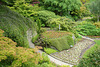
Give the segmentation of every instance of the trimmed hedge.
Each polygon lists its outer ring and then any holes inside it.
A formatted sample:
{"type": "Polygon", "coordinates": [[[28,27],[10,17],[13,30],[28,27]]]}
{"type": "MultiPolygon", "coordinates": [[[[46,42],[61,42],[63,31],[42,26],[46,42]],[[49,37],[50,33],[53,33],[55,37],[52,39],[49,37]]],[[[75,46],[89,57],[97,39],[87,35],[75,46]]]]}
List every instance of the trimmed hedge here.
{"type": "Polygon", "coordinates": [[[64,36],[59,38],[51,39],[49,39],[50,43],[50,45],[54,46],[55,47],[60,51],[71,48],[71,47],[69,46],[74,45],[74,41],[71,35],[66,35],[68,36],[64,36]]]}
{"type": "Polygon", "coordinates": [[[5,35],[6,36],[10,38],[14,41],[18,43],[17,47],[18,46],[29,47],[29,43],[28,43],[26,31],[29,29],[31,29],[33,32],[33,34],[35,30],[36,32],[37,25],[29,19],[24,17],[23,16],[18,14],[18,13],[12,11],[8,8],[6,6],[0,5],[0,29],[4,30],[6,32],[4,33],[5,35]]]}

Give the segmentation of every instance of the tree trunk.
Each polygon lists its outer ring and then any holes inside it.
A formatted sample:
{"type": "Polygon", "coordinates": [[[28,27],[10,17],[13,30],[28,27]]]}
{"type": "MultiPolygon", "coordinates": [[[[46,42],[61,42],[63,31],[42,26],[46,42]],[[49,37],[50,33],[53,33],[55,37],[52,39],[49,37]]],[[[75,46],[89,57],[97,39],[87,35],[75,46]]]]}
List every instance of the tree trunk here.
{"type": "Polygon", "coordinates": [[[97,16],[97,22],[99,22],[99,16],[97,16]]]}

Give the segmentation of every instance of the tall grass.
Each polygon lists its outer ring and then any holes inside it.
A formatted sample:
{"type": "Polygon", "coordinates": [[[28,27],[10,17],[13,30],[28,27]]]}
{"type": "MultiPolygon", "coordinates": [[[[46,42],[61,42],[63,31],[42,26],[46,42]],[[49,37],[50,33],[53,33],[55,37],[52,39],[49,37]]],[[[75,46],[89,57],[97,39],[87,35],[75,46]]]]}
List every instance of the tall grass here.
{"type": "Polygon", "coordinates": [[[34,34],[34,30],[35,32],[37,27],[35,23],[36,22],[31,21],[30,19],[26,18],[21,15],[20,15],[17,13],[10,10],[10,9],[3,5],[0,5],[0,29],[4,30],[5,31],[4,35],[10,38],[14,41],[18,43],[17,47],[18,46],[29,47],[27,37],[26,31],[29,29],[31,29],[33,32],[34,34]]]}

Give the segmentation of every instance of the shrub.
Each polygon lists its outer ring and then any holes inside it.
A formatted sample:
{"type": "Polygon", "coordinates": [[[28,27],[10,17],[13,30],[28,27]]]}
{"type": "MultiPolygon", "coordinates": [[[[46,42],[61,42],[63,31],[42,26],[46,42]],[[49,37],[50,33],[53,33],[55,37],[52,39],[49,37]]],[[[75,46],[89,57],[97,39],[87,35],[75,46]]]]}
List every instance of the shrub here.
{"type": "Polygon", "coordinates": [[[2,5],[0,5],[0,29],[4,30],[6,32],[4,33],[5,35],[6,36],[10,38],[19,44],[17,46],[29,47],[29,44],[28,43],[26,31],[30,28],[32,31],[34,35],[35,30],[36,32],[37,27],[36,23],[35,23],[29,19],[24,17],[23,16],[18,14],[18,13],[12,11],[8,8],[2,5]]]}
{"type": "Polygon", "coordinates": [[[28,1],[25,0],[22,1],[22,0],[15,0],[15,1],[13,1],[13,5],[12,6],[8,6],[11,10],[13,10],[24,16],[31,19],[31,20],[34,20],[35,19],[34,16],[38,11],[42,10],[42,8],[38,7],[38,5],[34,5],[34,8],[33,5],[30,3],[29,2],[32,2],[32,0],[31,1],[29,0],[28,1]],[[28,2],[28,1],[30,1],[28,2]]]}
{"type": "Polygon", "coordinates": [[[98,28],[100,28],[100,22],[96,22],[96,23],[93,24],[98,28]]]}
{"type": "Polygon", "coordinates": [[[44,51],[48,54],[54,53],[59,51],[49,48],[44,48],[44,51]]]}
{"type": "MultiPolygon", "coordinates": [[[[41,37],[43,38],[43,42],[44,40],[47,44],[46,47],[47,45],[52,46],[56,48],[60,51],[67,49],[69,49],[71,45],[74,45],[74,41],[72,37],[72,33],[64,31],[59,31],[61,32],[55,31],[49,31],[42,33],[41,37]]],[[[44,45],[45,45],[45,44],[44,43],[44,45]]]]}
{"type": "Polygon", "coordinates": [[[42,33],[46,32],[46,29],[45,28],[41,28],[40,32],[42,33]]]}
{"type": "Polygon", "coordinates": [[[82,25],[78,25],[77,28],[78,28],[77,31],[81,34],[87,36],[85,35],[94,36],[100,36],[100,28],[97,29],[95,25],[91,24],[86,24],[82,25]]]}
{"type": "Polygon", "coordinates": [[[40,11],[37,13],[35,13],[37,14],[33,16],[36,17],[36,21],[38,16],[41,21],[41,23],[45,25],[46,26],[48,26],[46,22],[50,19],[52,18],[56,18],[58,16],[54,15],[56,14],[50,11],[44,10],[45,11],[40,11]]]}
{"type": "Polygon", "coordinates": [[[39,35],[38,33],[37,35],[32,38],[32,41],[33,43],[38,39],[39,35]]]}
{"type": "MultiPolygon", "coordinates": [[[[63,1],[60,1],[60,0],[55,0],[54,2],[53,0],[40,0],[40,2],[42,2],[42,4],[44,6],[45,9],[55,12],[57,14],[62,16],[62,15],[65,16],[65,15],[72,15],[72,16],[75,15],[75,16],[79,14],[76,12],[75,11],[79,11],[80,10],[81,2],[80,0],[74,0],[74,1],[71,1],[71,0],[63,0],[63,1]],[[72,14],[73,11],[74,13],[72,14]]],[[[41,4],[41,3],[40,4],[41,4]]]]}
{"type": "MultiPolygon", "coordinates": [[[[42,53],[42,57],[38,52],[37,54],[38,49],[41,49],[39,48],[35,48],[33,49],[21,47],[16,47],[17,43],[6,37],[2,36],[0,36],[0,67],[43,67],[41,66],[45,67],[43,66],[50,67],[55,67],[57,66],[50,62],[50,61],[47,55],[48,54],[42,53]]],[[[3,34],[3,32],[5,32],[0,29],[0,34],[4,35],[3,34]]]]}
{"type": "Polygon", "coordinates": [[[40,65],[41,64],[45,62],[49,63],[50,61],[50,59],[49,59],[47,54],[46,53],[42,53],[42,57],[44,58],[40,61],[40,65]]]}
{"type": "MultiPolygon", "coordinates": [[[[6,37],[2,37],[4,36],[0,37],[0,67],[4,66],[5,67],[11,66],[12,67],[20,67],[24,65],[25,64],[30,65],[28,64],[33,65],[34,63],[34,65],[38,64],[39,61],[43,59],[42,58],[39,53],[38,55],[36,52],[38,49],[37,48],[33,49],[26,48],[20,47],[16,47],[17,43],[6,37]]],[[[1,32],[3,33],[1,30],[0,31],[1,32]]]]}
{"type": "Polygon", "coordinates": [[[50,45],[55,47],[60,51],[67,49],[71,48],[70,47],[70,45],[74,45],[74,40],[73,42],[72,36],[66,36],[62,37],[53,39],[49,39],[50,45]]]}
{"type": "Polygon", "coordinates": [[[59,28],[59,24],[60,24],[61,30],[67,31],[71,31],[74,30],[74,26],[77,25],[73,22],[72,21],[72,20],[65,17],[61,17],[57,18],[53,18],[49,19],[46,23],[50,26],[48,27],[55,28],[59,28]]]}

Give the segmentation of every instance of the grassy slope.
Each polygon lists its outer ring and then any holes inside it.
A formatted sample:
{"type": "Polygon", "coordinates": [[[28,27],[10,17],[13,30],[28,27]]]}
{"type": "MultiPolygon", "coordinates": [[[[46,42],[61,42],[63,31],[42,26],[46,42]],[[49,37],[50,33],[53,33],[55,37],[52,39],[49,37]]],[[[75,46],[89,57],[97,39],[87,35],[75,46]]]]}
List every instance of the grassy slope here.
{"type": "Polygon", "coordinates": [[[6,36],[10,38],[14,41],[18,43],[18,46],[29,47],[27,38],[26,31],[30,28],[31,28],[33,32],[34,32],[36,28],[36,24],[34,23],[29,19],[22,16],[17,13],[12,11],[8,8],[4,6],[0,5],[0,29],[4,30],[6,32],[4,33],[5,35],[6,36]]]}
{"type": "Polygon", "coordinates": [[[95,40],[96,44],[89,49],[84,53],[83,58],[87,58],[87,56],[98,48],[100,48],[100,40],[95,40]]]}

